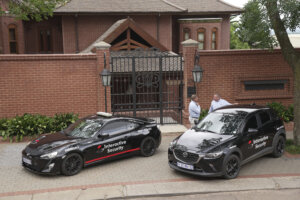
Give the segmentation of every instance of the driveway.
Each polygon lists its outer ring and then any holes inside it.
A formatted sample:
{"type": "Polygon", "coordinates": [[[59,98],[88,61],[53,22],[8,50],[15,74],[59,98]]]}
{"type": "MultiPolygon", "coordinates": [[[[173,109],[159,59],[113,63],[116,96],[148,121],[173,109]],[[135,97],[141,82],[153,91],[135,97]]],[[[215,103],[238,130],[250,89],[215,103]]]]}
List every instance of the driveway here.
{"type": "MultiPolygon", "coordinates": [[[[16,195],[40,193],[51,191],[64,191],[78,189],[82,189],[123,185],[129,185],[153,183],[176,183],[188,181],[194,181],[211,184],[215,181],[220,182],[226,180],[196,178],[170,169],[167,163],[167,150],[169,143],[176,135],[162,136],[162,143],[157,152],[154,156],[146,158],[138,156],[102,164],[84,169],[77,175],[69,177],[63,176],[42,176],[31,173],[21,167],[21,152],[27,143],[0,144],[0,186],[0,197],[16,195]]],[[[276,159],[271,157],[265,156],[242,167],[240,172],[239,179],[252,178],[262,178],[284,176],[300,176],[300,158],[289,158],[285,156],[276,159]]]]}

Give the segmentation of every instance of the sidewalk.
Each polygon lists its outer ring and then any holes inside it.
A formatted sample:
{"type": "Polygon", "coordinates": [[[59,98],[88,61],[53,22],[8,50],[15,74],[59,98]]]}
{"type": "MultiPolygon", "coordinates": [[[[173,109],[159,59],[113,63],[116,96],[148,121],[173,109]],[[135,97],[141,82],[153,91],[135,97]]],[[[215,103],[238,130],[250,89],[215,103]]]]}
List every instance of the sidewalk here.
{"type": "Polygon", "coordinates": [[[264,190],[300,189],[300,176],[275,177],[263,178],[238,178],[233,180],[213,179],[215,180],[208,179],[204,181],[183,179],[181,180],[168,180],[161,182],[154,182],[156,181],[145,183],[138,182],[124,183],[120,183],[117,185],[89,185],[87,189],[83,188],[71,190],[51,192],[52,191],[33,194],[14,196],[7,196],[0,199],[13,200],[40,200],[45,199],[54,200],[61,199],[59,200],[68,199],[86,200],[97,199],[125,199],[146,197],[171,196],[193,194],[206,194],[210,193],[233,192],[243,191],[264,190]]]}

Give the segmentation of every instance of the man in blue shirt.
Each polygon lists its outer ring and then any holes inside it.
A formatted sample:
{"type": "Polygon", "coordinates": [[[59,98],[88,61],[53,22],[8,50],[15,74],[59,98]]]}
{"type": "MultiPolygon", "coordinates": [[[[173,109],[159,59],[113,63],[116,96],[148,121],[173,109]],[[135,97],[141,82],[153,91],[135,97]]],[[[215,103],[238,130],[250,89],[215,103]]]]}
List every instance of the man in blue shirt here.
{"type": "Polygon", "coordinates": [[[191,127],[195,125],[194,121],[199,119],[200,114],[201,112],[201,108],[199,104],[198,103],[198,97],[196,95],[192,95],[191,97],[191,101],[189,105],[189,122],[190,120],[191,127]]]}
{"type": "Polygon", "coordinates": [[[229,105],[232,105],[229,102],[223,99],[221,99],[220,95],[216,94],[214,94],[213,99],[211,103],[210,110],[209,108],[209,113],[217,109],[218,108],[229,105]]]}

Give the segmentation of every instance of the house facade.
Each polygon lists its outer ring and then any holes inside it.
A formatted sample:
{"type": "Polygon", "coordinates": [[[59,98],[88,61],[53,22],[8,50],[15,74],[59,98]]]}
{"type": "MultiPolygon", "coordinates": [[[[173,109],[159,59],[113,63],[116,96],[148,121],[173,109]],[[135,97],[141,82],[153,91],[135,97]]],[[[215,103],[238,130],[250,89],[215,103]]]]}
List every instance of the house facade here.
{"type": "MultiPolygon", "coordinates": [[[[230,48],[230,16],[241,12],[241,9],[231,6],[220,0],[140,0],[71,0],[65,5],[56,9],[53,17],[41,22],[27,21],[20,21],[9,15],[0,17],[0,52],[4,54],[25,54],[50,53],[59,54],[78,53],[83,52],[94,42],[118,21],[123,19],[130,18],[136,23],[139,28],[148,34],[169,51],[181,54],[182,50],[181,42],[188,39],[193,39],[199,42],[198,50],[225,50],[230,48]]],[[[1,7],[5,7],[6,0],[1,0],[1,7]]]]}

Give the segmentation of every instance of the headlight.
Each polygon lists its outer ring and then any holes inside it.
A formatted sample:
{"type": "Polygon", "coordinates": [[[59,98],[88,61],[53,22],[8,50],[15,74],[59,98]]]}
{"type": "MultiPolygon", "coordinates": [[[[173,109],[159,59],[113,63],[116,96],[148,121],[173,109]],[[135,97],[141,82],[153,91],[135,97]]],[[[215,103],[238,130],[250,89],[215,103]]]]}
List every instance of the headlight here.
{"type": "Polygon", "coordinates": [[[223,151],[219,151],[221,152],[207,153],[205,156],[205,158],[208,159],[215,159],[221,157],[223,153],[223,151]]]}
{"type": "Polygon", "coordinates": [[[169,146],[169,147],[172,151],[173,149],[174,148],[176,143],[177,143],[177,140],[175,140],[171,142],[169,146]]]}
{"type": "Polygon", "coordinates": [[[57,156],[57,152],[56,151],[54,152],[48,153],[40,156],[42,157],[40,158],[51,159],[57,156]]]}

